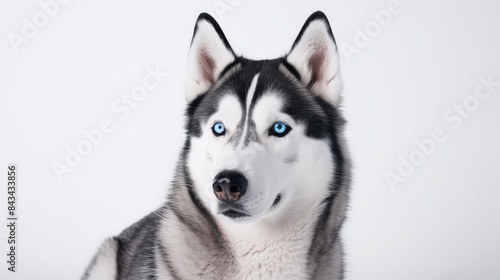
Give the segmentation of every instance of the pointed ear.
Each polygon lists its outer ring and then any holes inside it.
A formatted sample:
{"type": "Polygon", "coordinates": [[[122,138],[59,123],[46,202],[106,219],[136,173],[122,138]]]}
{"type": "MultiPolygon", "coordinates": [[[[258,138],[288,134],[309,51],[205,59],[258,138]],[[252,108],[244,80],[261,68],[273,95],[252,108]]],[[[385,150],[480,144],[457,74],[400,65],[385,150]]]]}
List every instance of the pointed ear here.
{"type": "Polygon", "coordinates": [[[235,60],[235,55],[231,48],[220,27],[212,16],[203,12],[198,18],[195,27],[188,58],[188,72],[186,86],[186,95],[188,102],[192,101],[199,95],[206,92],[214,85],[223,69],[228,65],[235,60]]]}
{"type": "Polygon", "coordinates": [[[286,57],[287,62],[291,64],[299,74],[301,81],[311,92],[320,96],[331,103],[337,105],[340,99],[341,83],[339,73],[339,61],[336,43],[327,18],[322,12],[319,11],[312,14],[306,21],[294,43],[290,52],[286,57]]]}

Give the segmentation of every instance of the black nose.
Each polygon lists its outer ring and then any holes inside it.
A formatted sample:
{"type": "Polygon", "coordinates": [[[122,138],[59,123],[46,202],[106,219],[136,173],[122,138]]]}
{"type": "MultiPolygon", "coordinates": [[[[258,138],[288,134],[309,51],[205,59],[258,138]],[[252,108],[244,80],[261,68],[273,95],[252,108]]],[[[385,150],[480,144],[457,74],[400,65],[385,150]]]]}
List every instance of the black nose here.
{"type": "Polygon", "coordinates": [[[220,172],[214,179],[213,186],[214,193],[218,200],[226,202],[235,202],[239,200],[246,192],[248,182],[244,175],[237,171],[230,170],[220,172]]]}

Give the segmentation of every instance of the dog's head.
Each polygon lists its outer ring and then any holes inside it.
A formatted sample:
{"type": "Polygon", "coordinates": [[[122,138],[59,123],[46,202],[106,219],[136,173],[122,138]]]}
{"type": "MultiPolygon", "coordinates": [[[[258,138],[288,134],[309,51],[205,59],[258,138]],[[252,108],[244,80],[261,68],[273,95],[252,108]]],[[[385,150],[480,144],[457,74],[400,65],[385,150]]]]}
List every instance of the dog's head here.
{"type": "Polygon", "coordinates": [[[336,124],[341,121],[335,111],[339,103],[341,84],[339,72],[339,62],[336,44],[326,16],[318,11],[308,18],[288,54],[278,59],[255,61],[235,55],[221,29],[214,19],[207,14],[201,14],[196,23],[188,60],[188,77],[186,88],[189,105],[187,112],[188,150],[186,164],[186,169],[192,181],[192,187],[203,203],[216,216],[235,221],[253,221],[279,213],[285,213],[291,204],[300,201],[314,207],[329,194],[335,167],[334,143],[336,124]]]}

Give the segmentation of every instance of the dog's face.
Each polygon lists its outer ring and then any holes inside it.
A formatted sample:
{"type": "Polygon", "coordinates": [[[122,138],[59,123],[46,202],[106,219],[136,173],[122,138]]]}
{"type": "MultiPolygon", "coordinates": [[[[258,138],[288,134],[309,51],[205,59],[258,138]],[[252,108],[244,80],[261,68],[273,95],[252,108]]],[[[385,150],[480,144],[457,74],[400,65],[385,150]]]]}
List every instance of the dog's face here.
{"type": "Polygon", "coordinates": [[[339,102],[340,84],[337,49],[326,16],[317,12],[307,20],[287,57],[271,60],[255,61],[235,56],[221,30],[213,18],[206,14],[200,15],[197,22],[189,56],[189,69],[186,90],[189,103],[187,124],[189,147],[187,158],[187,170],[193,182],[193,188],[203,203],[215,216],[235,221],[254,221],[284,210],[287,206],[300,200],[306,203],[316,197],[327,197],[335,168],[330,141],[334,133],[332,123],[336,117],[332,113],[339,102]]]}

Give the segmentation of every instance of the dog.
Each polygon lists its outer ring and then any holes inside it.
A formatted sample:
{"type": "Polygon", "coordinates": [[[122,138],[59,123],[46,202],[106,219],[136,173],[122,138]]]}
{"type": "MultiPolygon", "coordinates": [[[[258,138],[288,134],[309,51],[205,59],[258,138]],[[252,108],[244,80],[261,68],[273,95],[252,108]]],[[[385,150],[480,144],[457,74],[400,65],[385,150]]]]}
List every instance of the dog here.
{"type": "Polygon", "coordinates": [[[327,17],[319,11],[312,14],[305,22],[290,50],[284,57],[268,60],[251,60],[235,54],[217,22],[209,15],[203,12],[197,19],[188,57],[186,126],[186,138],[169,192],[167,202],[157,210],[102,244],[83,276],[84,280],[105,279],[129,280],[146,279],[315,279],[336,280],[344,278],[343,249],[340,232],[346,216],[350,181],[350,162],[343,134],[345,123],[340,110],[342,84],[339,69],[339,57],[335,40],[327,17]]]}

